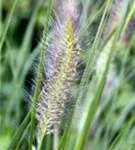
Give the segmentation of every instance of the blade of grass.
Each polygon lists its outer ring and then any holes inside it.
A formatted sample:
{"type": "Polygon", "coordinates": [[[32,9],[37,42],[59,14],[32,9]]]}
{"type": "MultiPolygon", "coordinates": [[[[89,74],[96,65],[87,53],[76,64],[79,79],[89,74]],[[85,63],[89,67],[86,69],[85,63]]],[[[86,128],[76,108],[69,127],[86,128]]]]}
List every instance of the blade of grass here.
{"type": "MultiPolygon", "coordinates": [[[[30,45],[31,41],[30,42],[33,32],[35,23],[37,14],[39,10],[39,8],[43,5],[41,5],[43,2],[43,0],[39,0],[33,11],[32,16],[30,20],[27,28],[25,32],[24,39],[22,43],[22,45],[19,53],[21,57],[18,57],[18,63],[17,70],[16,68],[14,74],[15,74],[14,78],[15,78],[13,82],[15,82],[16,85],[20,85],[20,87],[24,86],[23,85],[24,80],[25,76],[33,61],[33,58],[34,60],[36,54],[32,55],[33,56],[27,57],[27,60],[24,64],[24,59],[25,61],[26,59],[26,53],[27,55],[28,56],[27,52],[28,54],[28,49],[30,45]],[[21,73],[19,71],[20,69],[21,73]],[[22,65],[23,63],[23,66],[20,65],[22,65]],[[26,67],[23,67],[24,66],[26,67]]],[[[13,108],[14,102],[15,101],[13,101],[16,94],[16,90],[14,95],[13,93],[12,95],[12,99],[11,97],[7,103],[7,107],[8,107],[5,117],[6,116],[5,118],[7,119],[10,115],[9,115],[14,107],[13,108]]],[[[16,113],[18,116],[16,117],[20,118],[19,116],[20,112],[20,109],[19,109],[21,97],[17,99],[16,107],[17,109],[16,108],[16,113]]],[[[19,88],[17,89],[18,91],[19,89],[19,88]]],[[[33,52],[35,53],[35,51],[33,52]]],[[[20,88],[21,89],[23,88],[20,88]]]]}
{"type": "MultiPolygon", "coordinates": [[[[121,18],[117,31],[113,40],[112,45],[110,49],[110,53],[109,53],[107,61],[104,72],[103,73],[102,78],[98,81],[96,90],[94,94],[94,96],[90,105],[89,106],[88,111],[86,112],[87,114],[82,127],[80,130],[80,132],[77,137],[77,140],[75,144],[75,148],[73,149],[78,150],[82,150],[86,139],[88,134],[88,132],[92,122],[92,118],[93,119],[96,108],[97,105],[102,93],[105,82],[106,77],[109,67],[112,57],[114,54],[115,46],[116,46],[115,44],[118,40],[121,34],[122,30],[121,30],[124,24],[126,14],[127,10],[127,5],[126,1],[123,9],[123,13],[121,17],[121,18]]],[[[129,5],[129,0],[128,3],[129,5]]]]}
{"type": "Polygon", "coordinates": [[[117,142],[120,141],[120,140],[126,132],[131,126],[134,122],[135,120],[135,113],[134,113],[130,120],[129,120],[127,124],[124,125],[124,126],[116,137],[115,139],[109,147],[109,150],[113,150],[114,147],[117,142]]]}
{"type": "MultiPolygon", "coordinates": [[[[114,146],[117,142],[119,139],[120,141],[120,138],[124,135],[125,131],[129,129],[131,125],[134,121],[135,120],[135,116],[133,113],[133,115],[126,125],[124,126],[116,137],[112,143],[109,147],[109,150],[112,150],[114,146]]],[[[124,76],[124,72],[126,68],[125,66],[126,62],[126,61],[128,57],[127,57],[130,51],[129,51],[131,48],[134,42],[134,36],[135,38],[134,33],[132,37],[132,38],[127,49],[126,48],[126,53],[124,59],[123,60],[122,67],[120,68],[122,68],[120,72],[120,76],[123,77],[124,76]]],[[[121,80],[120,83],[122,82],[121,80]]]]}
{"type": "Polygon", "coordinates": [[[127,27],[130,20],[132,16],[135,12],[135,0],[132,4],[130,9],[128,13],[127,20],[126,18],[125,23],[123,29],[123,33],[125,31],[126,27],[127,27]]]}
{"type": "MultiPolygon", "coordinates": [[[[23,70],[21,75],[20,76],[20,81],[19,81],[21,85],[22,85],[26,74],[31,66],[35,57],[37,56],[39,49],[39,45],[38,45],[30,56],[27,60],[25,64],[25,66],[23,70]]],[[[20,133],[23,127],[24,128],[25,128],[24,124],[27,124],[25,122],[29,119],[30,113],[31,112],[29,112],[24,119],[18,128],[16,132],[13,137],[13,138],[9,147],[11,147],[11,148],[17,144],[17,142],[20,137],[21,136],[18,136],[20,133]]],[[[25,133],[26,128],[24,131],[25,133]]]]}
{"type": "Polygon", "coordinates": [[[2,0],[0,0],[0,39],[1,37],[2,25],[2,0]]]}
{"type": "Polygon", "coordinates": [[[13,14],[15,10],[17,3],[19,0],[14,0],[13,4],[11,8],[11,11],[9,13],[5,27],[5,28],[2,35],[0,42],[0,54],[2,49],[7,33],[7,32],[11,23],[13,16],[13,14]]]}
{"type": "Polygon", "coordinates": [[[45,145],[44,149],[42,150],[46,149],[44,150],[52,150],[52,139],[51,135],[47,135],[45,139],[46,144],[45,145]]]}
{"type": "MultiPolygon", "coordinates": [[[[30,45],[33,32],[36,19],[36,14],[37,16],[38,11],[41,6],[43,0],[39,0],[33,11],[33,13],[28,25],[27,29],[26,29],[22,44],[19,52],[19,56],[17,58],[17,67],[14,71],[13,73],[14,75],[13,83],[14,81],[15,86],[18,85],[16,86],[20,85],[20,87],[21,87],[23,83],[22,79],[25,79],[23,78],[25,77],[21,78],[23,73],[21,72],[25,69],[23,69],[24,65],[26,66],[24,61],[26,60],[26,56],[30,56],[28,54],[28,49],[30,49],[30,45]]],[[[13,108],[12,105],[13,107],[14,102],[14,98],[16,94],[17,94],[15,90],[15,95],[10,96],[10,97],[14,97],[13,98],[9,98],[11,99],[7,102],[7,107],[9,108],[6,113],[5,118],[9,118],[8,117],[11,112],[13,108]]],[[[19,117],[20,111],[19,107],[20,103],[20,99],[21,98],[17,99],[17,105],[18,109],[16,109],[16,113],[19,117]]]]}
{"type": "Polygon", "coordinates": [[[32,54],[30,54],[26,61],[25,65],[20,76],[20,83],[22,83],[23,85],[24,79],[29,70],[32,65],[35,58],[39,53],[40,48],[40,44],[38,44],[38,46],[33,50],[32,54]]]}
{"type": "Polygon", "coordinates": [[[96,50],[95,50],[97,47],[99,43],[102,31],[103,31],[104,22],[107,11],[109,7],[110,3],[111,0],[108,0],[106,6],[106,7],[104,11],[103,16],[102,16],[100,24],[95,38],[91,51],[90,51],[91,53],[90,57],[86,65],[86,67],[84,71],[82,79],[80,84],[80,88],[79,92],[80,91],[77,101],[77,105],[79,105],[83,95],[84,91],[84,87],[85,83],[87,83],[90,76],[92,72],[92,65],[93,67],[95,57],[94,56],[96,52],[96,50]]]}
{"type": "Polygon", "coordinates": [[[31,114],[30,110],[29,112],[24,119],[21,124],[18,128],[14,135],[10,144],[8,147],[8,150],[10,150],[15,147],[21,136],[24,131],[25,133],[25,129],[26,130],[29,123],[28,123],[30,116],[30,112],[31,114]]]}
{"type": "Polygon", "coordinates": [[[87,30],[91,25],[94,21],[95,20],[100,16],[104,9],[107,3],[107,0],[104,4],[103,2],[103,6],[101,6],[101,7],[95,15],[94,17],[90,18],[90,19],[87,24],[83,29],[80,29],[80,35],[83,36],[87,31],[87,30]]]}
{"type": "Polygon", "coordinates": [[[20,76],[17,74],[21,74],[20,71],[22,70],[22,66],[24,62],[24,61],[28,55],[28,53],[31,47],[31,43],[32,43],[31,41],[33,33],[34,27],[36,21],[37,15],[39,11],[39,10],[41,7],[43,3],[43,0],[41,0],[37,1],[37,2],[33,11],[33,12],[32,16],[30,20],[24,36],[20,50],[20,52],[18,58],[18,69],[16,75],[16,76],[20,76]]]}
{"type": "Polygon", "coordinates": [[[30,124],[28,124],[28,125],[22,134],[22,135],[17,145],[16,144],[16,149],[14,150],[19,150],[20,145],[24,138],[28,130],[30,124]]]}

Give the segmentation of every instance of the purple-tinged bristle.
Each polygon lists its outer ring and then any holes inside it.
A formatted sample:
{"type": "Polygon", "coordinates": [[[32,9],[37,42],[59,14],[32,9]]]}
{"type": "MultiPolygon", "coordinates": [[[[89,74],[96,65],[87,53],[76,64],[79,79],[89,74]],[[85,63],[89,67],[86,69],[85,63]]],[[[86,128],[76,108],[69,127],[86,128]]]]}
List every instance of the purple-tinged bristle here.
{"type": "Polygon", "coordinates": [[[41,142],[44,135],[54,131],[60,124],[61,123],[61,119],[65,110],[65,105],[69,99],[68,98],[70,87],[73,81],[76,74],[76,68],[78,60],[78,35],[79,25],[77,11],[77,6],[75,2],[75,0],[65,0],[60,8],[59,13],[56,12],[56,14],[55,18],[53,22],[52,30],[50,31],[48,39],[46,43],[47,47],[44,64],[44,71],[43,73],[45,77],[42,80],[43,85],[40,92],[39,99],[36,110],[36,116],[38,124],[37,128],[38,132],[37,133],[38,141],[41,142]]]}
{"type": "Polygon", "coordinates": [[[111,11],[107,22],[105,28],[103,35],[102,41],[103,39],[103,41],[106,40],[115,28],[120,18],[120,15],[121,9],[123,5],[123,0],[114,0],[114,3],[111,11]]]}
{"type": "Polygon", "coordinates": [[[72,24],[72,26],[74,30],[74,35],[76,39],[78,39],[78,35],[79,25],[79,21],[77,13],[75,9],[77,6],[77,5],[74,0],[70,1],[63,1],[63,4],[59,11],[60,11],[60,17],[59,15],[58,17],[56,13],[56,20],[54,21],[53,22],[53,28],[51,32],[52,32],[48,40],[47,45],[47,50],[45,58],[46,60],[45,59],[44,71],[47,78],[48,78],[53,75],[54,72],[57,67],[57,63],[56,63],[60,56],[60,53],[62,52],[59,51],[62,40],[61,40],[63,37],[64,27],[63,23],[66,18],[69,18],[72,24]]]}

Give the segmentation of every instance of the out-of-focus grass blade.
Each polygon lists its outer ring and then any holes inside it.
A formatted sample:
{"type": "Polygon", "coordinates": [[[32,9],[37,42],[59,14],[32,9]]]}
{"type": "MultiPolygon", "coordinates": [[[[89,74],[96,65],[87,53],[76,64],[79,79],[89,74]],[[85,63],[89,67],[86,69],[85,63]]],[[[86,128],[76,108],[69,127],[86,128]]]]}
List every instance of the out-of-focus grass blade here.
{"type": "MultiPolygon", "coordinates": [[[[31,39],[33,32],[35,22],[37,13],[39,9],[41,6],[43,0],[40,0],[35,7],[34,11],[27,28],[25,33],[21,48],[18,55],[20,55],[15,59],[17,59],[17,63],[18,62],[16,67],[17,67],[14,72],[14,76],[13,83],[15,87],[19,87],[18,90],[19,92],[19,88],[21,89],[23,83],[22,79],[26,78],[25,77],[21,78],[19,78],[23,76],[21,75],[26,75],[26,72],[25,74],[23,73],[24,69],[24,65],[25,66],[27,65],[25,60],[28,59],[29,59],[28,56],[29,56],[28,51],[31,41],[31,39]],[[26,57],[27,56],[27,59],[26,57]]],[[[13,92],[11,97],[8,103],[7,104],[7,108],[8,106],[7,112],[5,118],[9,118],[8,117],[11,112],[13,108],[14,101],[13,101],[17,94],[16,92],[17,91],[13,92]]],[[[16,103],[17,105],[15,106],[19,108],[15,110],[17,111],[16,113],[19,117],[20,111],[19,107],[20,105],[20,98],[19,95],[16,103]]]]}
{"type": "Polygon", "coordinates": [[[86,33],[88,29],[94,21],[95,20],[101,15],[106,6],[107,1],[103,3],[103,7],[102,5],[101,7],[95,15],[96,16],[94,16],[91,18],[90,19],[86,25],[86,26],[80,29],[80,36],[83,36],[85,33],[86,35],[86,33]]]}
{"type": "Polygon", "coordinates": [[[29,123],[28,121],[29,121],[31,110],[26,116],[19,127],[18,128],[13,137],[10,146],[9,144],[8,150],[12,150],[17,144],[19,140],[22,136],[22,135],[25,131],[26,130],[29,123]]]}
{"type": "MultiPolygon", "coordinates": [[[[112,143],[109,147],[109,150],[112,150],[114,146],[122,137],[125,133],[131,126],[132,124],[135,120],[135,113],[133,114],[132,115],[132,116],[130,120],[128,122],[121,130],[112,143]]],[[[120,68],[122,68],[120,74],[121,77],[125,76],[123,75],[124,73],[125,68],[126,70],[125,65],[127,58],[127,56],[129,52],[129,51],[131,48],[134,42],[135,36],[134,33],[130,42],[127,49],[126,48],[127,53],[126,51],[127,54],[123,60],[123,64],[121,65],[124,65],[120,68]]],[[[134,32],[135,33],[134,31],[133,34],[134,32]]]]}
{"type": "Polygon", "coordinates": [[[52,150],[52,139],[51,135],[48,135],[44,138],[46,139],[42,141],[46,141],[45,142],[44,148],[42,144],[43,149],[41,149],[44,150],[44,149],[47,150],[52,150]]]}
{"type": "MultiPolygon", "coordinates": [[[[36,19],[36,16],[38,12],[39,8],[40,8],[43,1],[44,0],[39,0],[33,12],[32,18],[31,19],[29,23],[25,33],[23,42],[22,43],[20,54],[22,54],[19,56],[21,56],[18,62],[19,62],[20,65],[18,65],[18,70],[14,70],[17,72],[15,72],[16,76],[19,81],[18,81],[17,85],[19,83],[21,85],[22,85],[26,74],[31,66],[36,55],[37,55],[39,48],[39,46],[35,49],[33,53],[27,57],[27,62],[25,57],[28,52],[28,49],[30,49],[31,38],[32,36],[35,23],[36,19]],[[21,75],[19,75],[19,71],[21,68],[21,75]],[[21,63],[23,64],[24,68],[22,68],[21,63]],[[17,76],[19,76],[19,80],[18,77],[17,76]]],[[[24,129],[24,131],[26,126],[23,126],[23,125],[25,121],[25,120],[24,118],[24,122],[22,122],[15,135],[14,134],[13,140],[11,144],[11,146],[14,145],[14,141],[15,141],[14,139],[18,139],[21,137],[17,135],[21,132],[23,131],[21,131],[22,129],[22,125],[24,129]]],[[[11,109],[10,110],[8,109],[8,111],[7,116],[10,113],[11,109]]],[[[13,104],[10,104],[14,101],[12,101],[8,104],[11,105],[13,104]]],[[[10,107],[8,108],[13,108],[14,107],[10,107]]],[[[30,115],[29,113],[28,115],[30,115]]],[[[17,141],[19,140],[15,140],[17,141]]]]}
{"type": "Polygon", "coordinates": [[[0,0],[0,39],[1,37],[2,25],[2,0],[0,0]]]}
{"type": "Polygon", "coordinates": [[[125,18],[126,15],[129,2],[130,1],[123,3],[125,4],[123,8],[123,14],[121,15],[121,19],[116,33],[113,39],[113,40],[110,50],[107,60],[107,62],[105,68],[105,69],[100,80],[98,81],[93,98],[92,97],[92,101],[89,105],[87,112],[84,112],[87,114],[85,119],[83,118],[84,121],[82,126],[78,134],[77,135],[77,140],[75,144],[75,148],[73,149],[78,150],[82,150],[85,143],[86,137],[87,139],[88,132],[92,122],[92,120],[94,116],[97,105],[102,93],[105,82],[106,76],[109,68],[110,62],[114,53],[115,47],[116,45],[115,44],[118,40],[122,32],[122,30],[121,30],[124,24],[125,18]]]}
{"type": "Polygon", "coordinates": [[[29,70],[32,65],[34,61],[34,60],[39,53],[40,51],[40,44],[38,44],[36,48],[33,50],[32,54],[30,54],[25,63],[25,65],[22,71],[22,74],[20,76],[20,82],[23,84],[24,79],[29,70]]]}
{"type": "Polygon", "coordinates": [[[20,52],[18,58],[18,68],[19,70],[17,71],[19,75],[20,71],[21,69],[22,71],[22,66],[24,62],[24,61],[28,55],[29,51],[31,47],[31,45],[32,41],[31,43],[34,27],[36,21],[37,15],[37,14],[43,3],[43,0],[39,0],[35,6],[33,13],[27,28],[24,36],[20,50],[20,52]]]}
{"type": "Polygon", "coordinates": [[[2,36],[0,40],[0,54],[6,37],[7,33],[8,30],[13,17],[13,14],[15,10],[17,3],[19,0],[14,0],[13,3],[12,8],[11,6],[11,11],[9,13],[5,27],[4,31],[3,32],[2,36]]]}
{"type": "Polygon", "coordinates": [[[131,127],[131,124],[132,126],[135,120],[135,113],[134,113],[131,118],[128,122],[128,123],[124,125],[124,126],[116,137],[112,143],[109,147],[109,150],[113,150],[115,148],[115,144],[119,141],[121,140],[121,139],[129,128],[131,127]]]}
{"type": "Polygon", "coordinates": [[[135,1],[134,1],[130,4],[132,4],[130,9],[128,13],[127,19],[126,19],[124,24],[123,31],[124,32],[126,28],[127,27],[130,20],[133,14],[135,14],[135,1]]]}
{"type": "Polygon", "coordinates": [[[59,142],[59,146],[58,149],[61,150],[65,149],[66,150],[66,149],[68,142],[69,139],[71,135],[71,131],[70,124],[72,120],[72,116],[69,120],[69,122],[67,128],[66,128],[64,133],[59,142]]]}
{"type": "Polygon", "coordinates": [[[23,132],[21,137],[17,145],[16,144],[16,149],[14,150],[19,150],[20,145],[24,138],[28,130],[29,126],[29,123],[27,127],[26,128],[25,130],[24,128],[24,132],[23,132]]]}
{"type": "Polygon", "coordinates": [[[91,50],[89,50],[90,52],[90,56],[88,61],[86,65],[86,67],[84,71],[80,85],[80,89],[79,93],[80,91],[77,101],[77,105],[79,105],[83,95],[84,92],[85,94],[84,90],[84,86],[86,82],[87,83],[90,76],[93,68],[91,67],[94,66],[95,61],[96,49],[99,43],[101,35],[103,30],[105,18],[107,11],[109,7],[110,2],[111,0],[106,1],[108,2],[105,9],[100,23],[95,39],[93,44],[91,50]]]}

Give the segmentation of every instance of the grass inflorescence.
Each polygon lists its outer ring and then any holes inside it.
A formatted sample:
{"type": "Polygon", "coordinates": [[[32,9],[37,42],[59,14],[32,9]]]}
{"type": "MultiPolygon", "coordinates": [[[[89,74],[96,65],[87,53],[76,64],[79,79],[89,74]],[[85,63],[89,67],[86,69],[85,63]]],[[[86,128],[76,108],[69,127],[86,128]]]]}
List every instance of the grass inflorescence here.
{"type": "Polygon", "coordinates": [[[10,0],[8,1],[0,0],[0,150],[94,150],[135,150],[135,129],[134,125],[135,119],[135,79],[135,41],[135,2],[131,0],[71,0],[50,0],[28,1],[10,0]]]}

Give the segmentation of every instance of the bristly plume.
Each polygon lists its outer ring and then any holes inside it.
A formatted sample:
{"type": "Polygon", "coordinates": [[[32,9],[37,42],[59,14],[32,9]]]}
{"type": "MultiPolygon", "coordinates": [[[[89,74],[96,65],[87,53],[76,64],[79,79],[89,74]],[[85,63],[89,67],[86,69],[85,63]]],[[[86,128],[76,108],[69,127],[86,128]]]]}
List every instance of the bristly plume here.
{"type": "Polygon", "coordinates": [[[61,118],[63,114],[65,103],[67,103],[70,86],[75,76],[76,72],[76,67],[78,60],[78,33],[79,25],[77,11],[77,5],[75,1],[76,0],[65,0],[60,8],[60,12],[57,14],[56,12],[56,18],[54,22],[53,20],[53,25],[52,30],[49,35],[49,38],[47,44],[47,50],[45,58],[43,77],[42,82],[42,86],[43,84],[39,97],[39,99],[36,110],[36,117],[38,125],[37,126],[37,137],[38,143],[42,143],[41,142],[45,134],[48,134],[55,131],[55,129],[59,128],[61,122],[61,118]]]}

